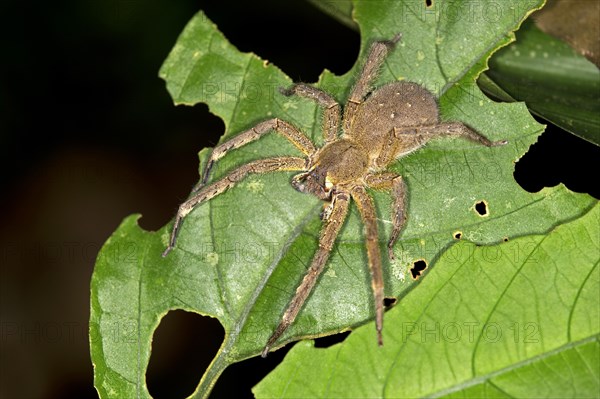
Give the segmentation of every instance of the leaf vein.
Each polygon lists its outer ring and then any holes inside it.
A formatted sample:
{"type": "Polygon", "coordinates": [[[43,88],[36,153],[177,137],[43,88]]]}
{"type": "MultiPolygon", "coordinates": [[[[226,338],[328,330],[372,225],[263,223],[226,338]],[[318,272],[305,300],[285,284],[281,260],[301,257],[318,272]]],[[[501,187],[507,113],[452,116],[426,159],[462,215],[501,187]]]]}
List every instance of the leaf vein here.
{"type": "Polygon", "coordinates": [[[567,338],[570,342],[571,338],[571,334],[572,320],[575,309],[584,287],[588,280],[596,269],[600,262],[599,259],[590,270],[581,284],[578,290],[571,306],[568,318],[567,326],[568,326],[567,334],[567,338]]]}

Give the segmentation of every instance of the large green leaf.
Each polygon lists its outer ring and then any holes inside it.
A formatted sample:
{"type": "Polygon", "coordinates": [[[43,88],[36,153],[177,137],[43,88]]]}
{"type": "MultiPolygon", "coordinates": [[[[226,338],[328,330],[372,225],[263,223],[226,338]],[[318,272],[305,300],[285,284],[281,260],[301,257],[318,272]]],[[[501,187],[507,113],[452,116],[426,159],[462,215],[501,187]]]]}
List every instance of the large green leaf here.
{"type": "MultiPolygon", "coordinates": [[[[596,66],[564,42],[541,31],[528,19],[517,33],[517,41],[494,55],[490,61],[490,71],[483,73],[478,80],[479,86],[488,94],[499,100],[511,102],[524,101],[531,112],[571,133],[600,146],[600,72],[596,66]]],[[[351,0],[340,0],[333,2],[321,2],[317,0],[308,0],[324,12],[353,29],[357,29],[356,25],[349,22],[353,8],[351,0]]],[[[462,18],[473,18],[478,16],[491,22],[505,10],[490,4],[479,8],[477,4],[466,5],[462,18]]],[[[585,27],[563,26],[555,29],[560,32],[574,30],[579,41],[585,43],[593,38],[593,33],[585,30],[585,27]]],[[[575,3],[572,8],[579,8],[571,14],[579,13],[587,6],[582,3],[575,3]]],[[[556,8],[549,12],[554,14],[554,19],[559,21],[560,17],[556,8]]],[[[436,2],[432,2],[432,7],[438,7],[450,15],[444,8],[445,2],[440,7],[436,2]]],[[[572,16],[568,23],[575,23],[576,18],[572,16]]],[[[592,18],[588,18],[585,23],[593,23],[592,18]]],[[[433,8],[428,13],[433,13],[433,8]]]]}
{"type": "MultiPolygon", "coordinates": [[[[92,278],[91,347],[95,371],[95,385],[102,397],[148,397],[145,374],[151,351],[152,334],[168,310],[183,309],[218,318],[227,333],[221,349],[203,377],[194,396],[206,396],[223,370],[230,364],[258,354],[282,315],[316,249],[322,204],[313,197],[296,192],[289,185],[290,173],[251,177],[234,188],[195,209],[184,222],[176,248],[166,259],[160,256],[168,241],[171,225],[156,232],[144,232],[136,223],[137,216],[128,217],[101,249],[92,278]]],[[[406,177],[410,190],[407,226],[395,249],[398,259],[390,264],[385,260],[386,296],[401,297],[416,284],[407,276],[413,261],[423,259],[431,265],[452,242],[458,230],[463,239],[479,244],[493,244],[527,234],[541,234],[584,213],[595,201],[588,196],[575,194],[561,187],[530,194],[521,189],[512,178],[514,162],[524,154],[544,128],[532,119],[523,104],[497,104],[484,97],[474,82],[492,52],[512,39],[512,32],[532,9],[541,5],[541,0],[524,7],[520,1],[502,3],[506,10],[492,25],[485,18],[450,18],[462,13],[461,3],[439,1],[449,15],[432,16],[422,1],[356,2],[355,15],[363,36],[360,61],[373,40],[392,37],[401,31],[404,38],[383,66],[378,83],[404,79],[421,83],[439,96],[442,118],[466,122],[491,139],[509,139],[509,145],[489,149],[463,140],[442,139],[394,164],[392,169],[406,177]],[[473,207],[477,202],[486,203],[487,216],[480,216],[473,207]]],[[[187,25],[160,71],[176,104],[208,103],[210,110],[226,122],[225,140],[267,118],[276,116],[292,122],[320,145],[320,113],[316,106],[307,100],[280,96],[276,88],[292,83],[279,69],[255,56],[236,50],[201,11],[187,25]]],[[[352,208],[326,271],[295,322],[282,338],[280,345],[297,339],[334,333],[370,321],[373,309],[362,230],[356,210],[352,208]]],[[[247,161],[274,155],[297,155],[297,149],[274,134],[228,154],[214,168],[214,180],[247,161]]],[[[326,71],[317,84],[343,103],[360,68],[360,62],[346,75],[338,77],[326,71]]],[[[379,214],[382,248],[390,229],[390,197],[384,193],[374,193],[379,214]]],[[[499,7],[492,0],[477,3],[484,7],[499,7]]]]}
{"type": "Polygon", "coordinates": [[[517,42],[495,54],[490,61],[490,70],[485,73],[479,81],[480,86],[489,94],[505,101],[525,101],[532,112],[568,131],[595,144],[600,146],[600,69],[565,43],[540,31],[531,21],[527,21],[517,34],[517,42]]]}
{"type": "Polygon", "coordinates": [[[352,18],[353,2],[350,0],[340,0],[332,2],[321,1],[317,0],[308,0],[308,2],[325,13],[328,14],[340,22],[352,29],[358,30],[358,26],[356,22],[352,18]]]}
{"type": "Polygon", "coordinates": [[[600,390],[600,206],[595,206],[591,211],[574,221],[558,227],[548,234],[524,236],[496,246],[481,247],[465,242],[457,243],[442,255],[434,268],[421,283],[394,308],[385,314],[388,327],[384,334],[385,346],[379,349],[372,338],[372,324],[358,328],[344,342],[325,349],[314,348],[309,341],[295,345],[278,368],[253,389],[257,398],[319,397],[404,398],[428,397],[487,398],[597,398],[600,390]]]}

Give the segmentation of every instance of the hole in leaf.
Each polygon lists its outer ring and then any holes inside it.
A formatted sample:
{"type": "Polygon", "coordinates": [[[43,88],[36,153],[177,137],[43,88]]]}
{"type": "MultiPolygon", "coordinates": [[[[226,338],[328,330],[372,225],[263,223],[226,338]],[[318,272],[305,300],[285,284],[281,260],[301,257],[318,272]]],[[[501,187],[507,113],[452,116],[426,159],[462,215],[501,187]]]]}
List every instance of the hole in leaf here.
{"type": "Polygon", "coordinates": [[[223,373],[218,379],[210,395],[211,398],[235,398],[237,399],[254,398],[251,392],[251,388],[259,382],[282,362],[285,356],[295,343],[291,343],[275,351],[270,352],[266,358],[258,356],[228,366],[223,373]]]}
{"type": "Polygon", "coordinates": [[[224,331],[217,319],[179,310],[175,310],[168,313],[161,321],[153,336],[152,351],[146,375],[146,380],[149,392],[155,398],[183,398],[189,396],[195,389],[204,371],[209,365],[216,354],[224,338],[224,331]]]}
{"type": "Polygon", "coordinates": [[[413,262],[413,266],[410,270],[412,278],[416,280],[421,276],[423,271],[428,267],[427,263],[424,259],[420,259],[413,262]]]}
{"type": "Polygon", "coordinates": [[[343,342],[350,333],[350,331],[345,331],[340,333],[328,336],[315,339],[315,347],[322,348],[327,348],[336,344],[343,342]]]}
{"type": "Polygon", "coordinates": [[[387,297],[385,298],[384,299],[384,306],[386,309],[391,307],[395,305],[397,302],[397,298],[395,297],[387,297]]]}
{"type": "Polygon", "coordinates": [[[489,215],[488,210],[487,202],[484,200],[475,203],[474,208],[478,215],[482,217],[485,217],[489,215]]]}
{"type": "Polygon", "coordinates": [[[428,7],[428,8],[432,6],[433,4],[433,0],[425,0],[426,7],[428,7]]]}
{"type": "Polygon", "coordinates": [[[509,240],[509,238],[508,237],[504,237],[503,240],[504,242],[508,242],[509,240]]]}
{"type": "Polygon", "coordinates": [[[456,231],[455,233],[454,231],[453,237],[454,239],[459,240],[462,238],[462,232],[460,231],[456,231]]]}
{"type": "MultiPolygon", "coordinates": [[[[218,26],[220,31],[241,51],[254,53],[278,66],[295,81],[313,82],[317,81],[322,70],[326,68],[337,74],[343,74],[351,68],[357,57],[360,46],[360,35],[342,23],[332,23],[331,17],[306,1],[291,1],[283,2],[269,1],[235,2],[235,13],[231,12],[231,2],[207,1],[202,3],[202,8],[209,18],[218,26]],[[273,32],[278,32],[285,36],[285,41],[281,41],[273,32]]],[[[263,95],[271,95],[274,93],[263,90],[263,95]]]]}
{"type": "Polygon", "coordinates": [[[535,116],[539,123],[548,124],[544,132],[515,165],[514,176],[518,184],[529,192],[537,192],[545,187],[553,187],[562,182],[571,190],[582,193],[588,193],[600,200],[600,186],[591,173],[581,173],[585,171],[592,171],[597,169],[597,160],[600,155],[600,147],[593,144],[559,128],[535,116]]]}

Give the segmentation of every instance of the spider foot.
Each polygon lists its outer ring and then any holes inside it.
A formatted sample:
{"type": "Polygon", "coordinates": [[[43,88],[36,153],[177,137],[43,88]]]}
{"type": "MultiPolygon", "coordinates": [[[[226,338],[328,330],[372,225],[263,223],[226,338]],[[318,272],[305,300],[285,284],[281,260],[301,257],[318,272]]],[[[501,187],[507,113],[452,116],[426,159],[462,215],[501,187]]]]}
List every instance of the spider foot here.
{"type": "Polygon", "coordinates": [[[161,255],[164,259],[166,257],[173,248],[174,247],[169,245],[162,253],[161,255]]]}
{"type": "Polygon", "coordinates": [[[390,261],[394,261],[396,259],[394,254],[393,249],[391,245],[388,245],[388,257],[390,261]]]}
{"type": "Polygon", "coordinates": [[[205,184],[203,181],[200,181],[192,188],[191,193],[191,194],[195,194],[196,193],[202,188],[206,185],[205,184]]]}
{"type": "Polygon", "coordinates": [[[508,140],[500,140],[498,141],[492,142],[491,145],[492,147],[501,146],[508,144],[508,140]]]}
{"type": "Polygon", "coordinates": [[[389,44],[394,45],[400,41],[402,37],[402,33],[400,32],[396,34],[392,39],[388,41],[389,44]]]}
{"type": "Polygon", "coordinates": [[[280,93],[281,94],[285,96],[291,96],[295,94],[295,90],[296,84],[294,84],[288,88],[280,87],[278,89],[280,93]]]}
{"type": "Polygon", "coordinates": [[[270,350],[270,346],[268,345],[267,344],[261,353],[261,357],[263,358],[266,358],[268,354],[268,353],[270,350]]]}

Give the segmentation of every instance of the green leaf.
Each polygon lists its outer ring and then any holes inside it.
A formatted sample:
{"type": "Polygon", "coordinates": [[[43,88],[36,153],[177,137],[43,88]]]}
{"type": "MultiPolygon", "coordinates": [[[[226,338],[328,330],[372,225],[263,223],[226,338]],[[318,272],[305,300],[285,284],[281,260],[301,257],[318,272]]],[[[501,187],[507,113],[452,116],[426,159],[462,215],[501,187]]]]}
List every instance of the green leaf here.
{"type": "Polygon", "coordinates": [[[316,0],[308,0],[308,2],[325,13],[342,23],[351,29],[358,30],[358,25],[352,18],[353,3],[349,0],[324,1],[316,0]]]}
{"type": "Polygon", "coordinates": [[[386,314],[385,345],[379,349],[372,338],[372,323],[358,328],[343,342],[326,349],[317,349],[309,342],[298,343],[288,354],[282,363],[253,390],[257,398],[318,397],[329,398],[352,397],[387,397],[526,398],[593,398],[600,392],[600,267],[600,206],[596,206],[586,214],[543,235],[528,235],[494,246],[481,247],[467,242],[458,242],[442,255],[421,283],[386,314]]]}
{"type": "MultiPolygon", "coordinates": [[[[231,364],[260,353],[305,272],[317,246],[322,203],[289,187],[289,172],[250,177],[227,192],[197,207],[185,220],[175,249],[164,259],[160,255],[167,245],[171,224],[155,232],[145,232],[136,224],[137,216],[128,217],[101,249],[92,278],[90,333],[96,387],[102,397],[149,397],[144,377],[151,352],[152,335],[166,312],[178,308],[218,318],[226,331],[225,340],[193,396],[206,397],[222,371],[231,364]]],[[[392,169],[406,177],[410,190],[407,225],[395,249],[397,259],[393,264],[384,259],[387,296],[402,297],[416,285],[408,276],[413,260],[423,259],[431,265],[453,241],[458,230],[466,240],[479,244],[492,244],[528,234],[541,234],[582,214],[596,202],[588,196],[571,193],[562,186],[532,194],[521,189],[512,177],[513,166],[544,129],[531,118],[523,104],[497,104],[487,99],[474,83],[493,51],[513,39],[512,31],[542,0],[523,6],[521,2],[503,2],[503,11],[492,25],[482,10],[498,7],[496,1],[478,2],[478,17],[457,19],[464,12],[459,2],[442,3],[446,13],[435,19],[421,1],[356,2],[354,14],[363,34],[360,62],[373,40],[389,38],[402,31],[403,38],[382,69],[378,84],[403,79],[421,83],[439,97],[442,118],[465,122],[492,140],[509,139],[506,147],[486,148],[463,140],[441,139],[394,164],[392,169]],[[480,216],[473,207],[479,202],[486,204],[487,216],[480,216]]],[[[308,100],[281,96],[276,89],[293,83],[281,70],[252,54],[242,53],[233,47],[201,11],[188,23],[160,71],[176,104],[208,103],[209,109],[224,120],[227,129],[222,141],[272,116],[288,120],[307,134],[318,145],[322,145],[320,111],[308,100]]],[[[364,323],[373,317],[371,290],[366,264],[362,225],[353,206],[325,272],[293,325],[282,338],[279,345],[299,339],[336,333],[364,323]]],[[[246,161],[277,155],[298,155],[296,148],[274,134],[229,153],[214,166],[213,182],[246,161]]],[[[362,65],[359,61],[350,72],[340,78],[325,70],[317,84],[343,103],[362,65]]],[[[382,249],[390,232],[390,196],[384,193],[375,193],[382,249]]],[[[204,161],[209,151],[203,150],[199,157],[204,161]]]]}
{"type": "Polygon", "coordinates": [[[517,42],[501,50],[490,59],[490,69],[479,80],[481,87],[489,94],[504,101],[525,101],[531,112],[580,137],[600,146],[600,69],[565,43],[542,32],[531,21],[527,21],[517,34],[517,42]]]}
{"type": "MultiPolygon", "coordinates": [[[[525,101],[530,112],[596,145],[600,145],[600,98],[597,94],[600,90],[600,72],[594,64],[573,50],[571,46],[539,30],[529,19],[517,33],[517,41],[494,55],[490,60],[490,71],[481,74],[478,81],[479,86],[488,94],[497,99],[508,102],[525,101]]],[[[357,29],[357,25],[348,23],[352,13],[352,2],[348,0],[338,0],[334,2],[321,2],[309,0],[324,12],[353,29],[357,29]]],[[[491,7],[481,8],[481,17],[494,18],[494,13],[503,12],[491,7]],[[484,15],[485,10],[490,13],[484,15]]],[[[470,12],[463,18],[473,18],[476,5],[469,5],[470,12]]],[[[579,35],[584,42],[590,34],[582,34],[580,28],[579,35]]]]}

